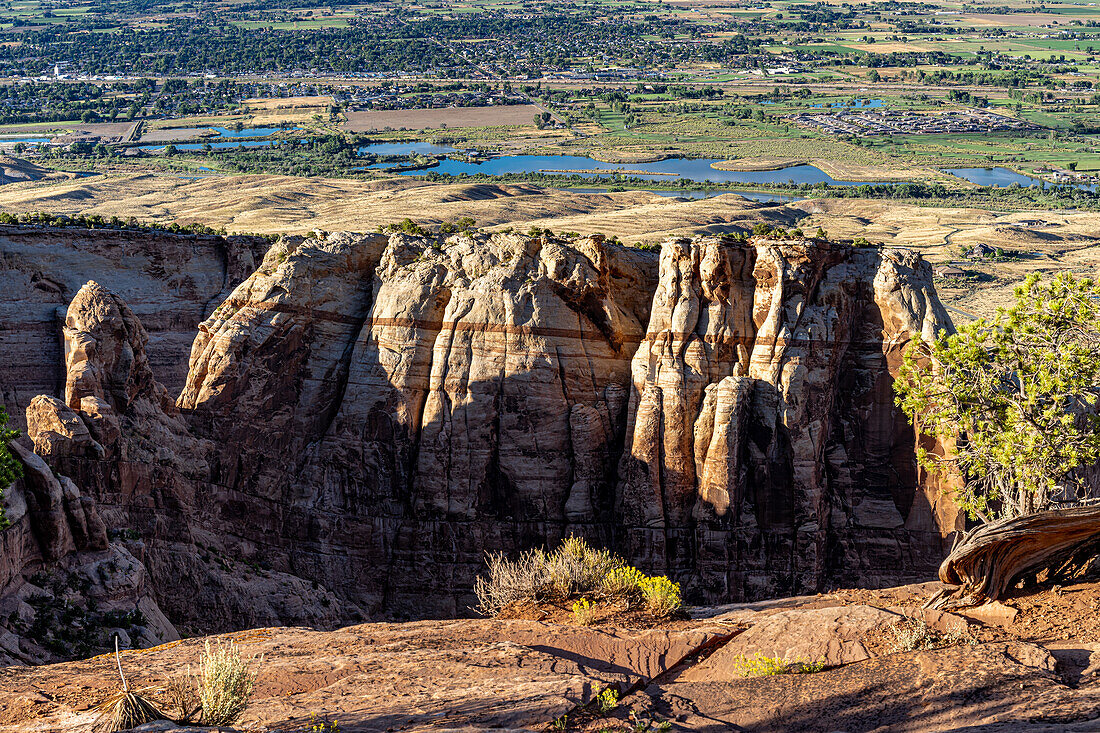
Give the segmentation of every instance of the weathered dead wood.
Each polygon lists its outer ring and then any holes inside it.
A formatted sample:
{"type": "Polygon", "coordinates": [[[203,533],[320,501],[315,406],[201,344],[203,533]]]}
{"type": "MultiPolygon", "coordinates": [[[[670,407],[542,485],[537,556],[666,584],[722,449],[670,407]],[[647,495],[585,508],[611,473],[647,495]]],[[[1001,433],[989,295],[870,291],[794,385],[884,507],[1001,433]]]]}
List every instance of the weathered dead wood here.
{"type": "Polygon", "coordinates": [[[986,524],[971,530],[942,563],[939,570],[939,579],[946,583],[960,586],[957,590],[937,594],[926,605],[932,608],[946,608],[976,605],[986,601],[1002,599],[1015,582],[1026,576],[1047,570],[1050,578],[1071,576],[1100,552],[1100,505],[1048,511],[986,524]]]}

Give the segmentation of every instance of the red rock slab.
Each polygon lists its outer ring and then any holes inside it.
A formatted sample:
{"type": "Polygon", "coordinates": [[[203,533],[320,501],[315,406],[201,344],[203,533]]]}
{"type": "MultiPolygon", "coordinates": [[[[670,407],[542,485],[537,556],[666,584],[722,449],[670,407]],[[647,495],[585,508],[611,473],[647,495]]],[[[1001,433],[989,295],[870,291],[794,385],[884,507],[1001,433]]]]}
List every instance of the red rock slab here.
{"type": "Polygon", "coordinates": [[[871,655],[861,641],[872,630],[888,625],[901,618],[898,614],[866,605],[857,605],[783,611],[764,617],[713,654],[702,663],[683,672],[679,678],[684,681],[715,681],[743,678],[742,659],[758,655],[782,659],[787,662],[823,663],[830,667],[868,659],[871,655]]]}
{"type": "MultiPolygon", "coordinates": [[[[624,692],[661,674],[701,647],[729,633],[717,625],[689,631],[597,629],[559,626],[531,621],[465,620],[366,624],[326,633],[300,628],[272,628],[237,633],[214,639],[234,639],[261,671],[252,700],[238,726],[243,729],[293,728],[308,723],[311,716],[338,720],[341,732],[485,729],[536,730],[588,700],[604,688],[613,686],[624,692]]],[[[0,731],[75,730],[95,719],[90,707],[104,698],[118,683],[113,658],[106,656],[52,666],[0,668],[0,731]]],[[[196,669],[203,642],[197,639],[123,654],[123,666],[136,686],[161,685],[177,675],[196,669]]]]}
{"type": "Polygon", "coordinates": [[[1055,672],[1054,658],[1044,649],[1024,642],[996,642],[890,655],[816,673],[710,681],[685,681],[684,676],[658,681],[624,701],[624,707],[674,723],[673,730],[765,732],[770,731],[828,732],[833,731],[910,733],[932,731],[961,731],[989,733],[996,731],[1048,731],[1079,732],[1100,730],[1100,683],[1072,689],[1055,672]]]}

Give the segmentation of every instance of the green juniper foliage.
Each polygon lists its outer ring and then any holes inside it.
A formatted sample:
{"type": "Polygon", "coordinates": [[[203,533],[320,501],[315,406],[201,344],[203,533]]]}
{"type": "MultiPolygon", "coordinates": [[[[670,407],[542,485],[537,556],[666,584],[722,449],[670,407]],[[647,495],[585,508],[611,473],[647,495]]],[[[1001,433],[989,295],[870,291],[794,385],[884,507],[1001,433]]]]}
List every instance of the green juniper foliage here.
{"type": "Polygon", "coordinates": [[[1015,305],[949,334],[943,331],[929,344],[918,338],[908,347],[895,386],[898,404],[923,433],[944,440],[946,456],[918,450],[918,460],[931,470],[955,469],[967,480],[955,500],[974,518],[985,520],[1021,516],[1048,508],[1056,501],[1074,498],[1073,470],[1100,460],[1100,419],[1095,408],[1100,392],[1100,284],[1065,273],[1046,283],[1034,275],[1015,289],[1015,305]]]}
{"type": "Polygon", "coordinates": [[[4,408],[0,406],[0,530],[5,529],[10,526],[10,522],[6,515],[3,502],[5,489],[22,475],[22,467],[16,460],[8,446],[9,442],[18,436],[18,431],[6,429],[6,424],[9,418],[4,408]]]}

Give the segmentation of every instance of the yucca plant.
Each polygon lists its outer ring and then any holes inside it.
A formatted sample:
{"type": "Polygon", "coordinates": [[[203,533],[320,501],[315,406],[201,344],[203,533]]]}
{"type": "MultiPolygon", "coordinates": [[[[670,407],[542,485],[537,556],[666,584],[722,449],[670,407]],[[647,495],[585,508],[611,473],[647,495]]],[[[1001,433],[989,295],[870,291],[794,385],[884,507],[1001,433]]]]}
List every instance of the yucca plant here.
{"type": "Polygon", "coordinates": [[[136,691],[131,691],[122,669],[117,635],[115,641],[116,662],[121,682],[121,688],[96,707],[99,715],[93,729],[97,733],[114,733],[127,730],[146,723],[168,718],[156,706],[153,702],[141,694],[155,688],[146,688],[136,691]]]}

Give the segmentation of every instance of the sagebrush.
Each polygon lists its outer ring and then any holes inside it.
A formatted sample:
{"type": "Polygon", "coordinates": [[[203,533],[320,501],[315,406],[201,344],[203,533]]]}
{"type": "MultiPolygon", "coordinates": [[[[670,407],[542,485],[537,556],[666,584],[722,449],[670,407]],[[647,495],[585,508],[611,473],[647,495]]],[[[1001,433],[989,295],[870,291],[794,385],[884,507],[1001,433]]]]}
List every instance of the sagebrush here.
{"type": "Polygon", "coordinates": [[[592,547],[582,539],[570,536],[555,550],[534,549],[523,552],[515,559],[509,559],[502,553],[488,554],[488,575],[477,578],[475,585],[479,611],[487,615],[496,615],[514,603],[556,601],[580,598],[573,606],[574,616],[582,624],[591,623],[597,616],[597,602],[602,601],[623,601],[628,606],[642,604],[654,615],[667,616],[682,608],[680,585],[663,576],[649,577],[607,550],[592,547]]]}
{"type": "Polygon", "coordinates": [[[257,675],[243,658],[238,647],[234,644],[212,646],[207,640],[201,657],[198,684],[198,694],[201,707],[201,723],[210,726],[229,725],[239,718],[251,696],[257,675]]]}

